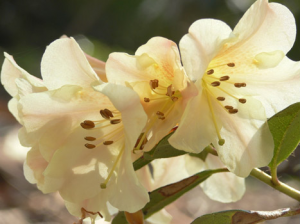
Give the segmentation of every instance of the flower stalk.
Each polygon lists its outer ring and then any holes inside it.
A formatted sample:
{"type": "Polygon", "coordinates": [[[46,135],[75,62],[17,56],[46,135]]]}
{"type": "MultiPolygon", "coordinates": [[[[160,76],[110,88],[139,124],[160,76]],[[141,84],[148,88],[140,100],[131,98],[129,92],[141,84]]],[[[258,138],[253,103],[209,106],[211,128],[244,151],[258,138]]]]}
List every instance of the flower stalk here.
{"type": "Polygon", "coordinates": [[[251,172],[251,176],[252,176],[265,183],[275,189],[293,198],[298,201],[300,201],[300,191],[297,190],[291,187],[290,186],[279,181],[279,185],[275,185],[272,180],[272,177],[264,172],[257,168],[254,168],[251,172]]]}

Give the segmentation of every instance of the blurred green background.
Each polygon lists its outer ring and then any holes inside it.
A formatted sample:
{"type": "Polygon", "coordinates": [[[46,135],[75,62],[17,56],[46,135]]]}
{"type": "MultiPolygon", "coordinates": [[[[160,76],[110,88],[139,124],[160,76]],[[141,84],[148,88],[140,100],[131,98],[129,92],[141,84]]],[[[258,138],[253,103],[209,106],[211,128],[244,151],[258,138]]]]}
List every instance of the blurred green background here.
{"type": "MultiPolygon", "coordinates": [[[[214,18],[224,21],[233,28],[254,0],[122,0],[85,0],[0,0],[0,61],[3,62],[3,51],[13,55],[17,63],[31,74],[40,77],[40,62],[46,46],[56,39],[63,35],[72,36],[78,41],[86,53],[105,61],[110,53],[114,51],[120,51],[133,54],[137,48],[148,41],[153,36],[163,36],[178,43],[182,36],[187,33],[189,26],[195,21],[202,18],[214,18]]],[[[17,123],[7,110],[7,101],[11,98],[0,84],[0,217],[10,217],[4,220],[0,218],[0,223],[71,223],[75,220],[66,211],[62,203],[57,201],[57,195],[45,197],[24,179],[22,172],[22,165],[24,157],[10,157],[2,151],[12,126],[17,123]],[[17,222],[12,221],[17,217],[17,222]]],[[[291,180],[289,175],[300,177],[299,150],[297,157],[292,157],[280,167],[280,178],[291,180]]],[[[247,209],[261,209],[260,202],[254,198],[250,192],[240,204],[231,203],[228,207],[219,206],[216,211],[226,209],[238,208],[247,209]]],[[[272,207],[261,205],[266,210],[292,205],[290,201],[284,197],[276,200],[277,192],[273,192],[273,200],[266,196],[262,198],[267,203],[272,203],[272,207]],[[279,200],[282,204],[276,204],[279,200]]],[[[300,24],[300,0],[271,1],[278,2],[287,6],[294,13],[298,28],[300,24]]],[[[292,60],[300,60],[300,35],[298,35],[295,45],[288,55],[292,60]]],[[[260,195],[265,187],[264,185],[255,185],[250,183],[252,191],[260,195]]],[[[299,223],[293,220],[279,223],[299,223]]],[[[212,207],[216,205],[207,202],[207,206],[212,207]]],[[[209,201],[205,195],[202,200],[209,201]]],[[[266,188],[265,192],[270,191],[271,188],[266,188]]],[[[15,139],[8,142],[18,141],[15,139]]]]}

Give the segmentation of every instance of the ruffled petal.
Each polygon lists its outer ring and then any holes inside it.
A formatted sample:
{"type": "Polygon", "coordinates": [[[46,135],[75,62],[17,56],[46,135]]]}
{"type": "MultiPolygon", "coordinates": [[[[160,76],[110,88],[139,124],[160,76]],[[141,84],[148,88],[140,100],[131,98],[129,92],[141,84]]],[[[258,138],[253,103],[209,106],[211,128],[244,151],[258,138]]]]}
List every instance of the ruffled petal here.
{"type": "Polygon", "coordinates": [[[32,90],[31,92],[36,92],[45,91],[46,89],[44,86],[43,81],[33,76],[28,73],[23,69],[17,65],[12,56],[6,53],[4,53],[5,57],[1,72],[1,82],[4,87],[9,94],[13,97],[17,96],[19,92],[18,88],[15,82],[16,79],[21,79],[25,81],[30,85],[32,90]]]}
{"type": "Polygon", "coordinates": [[[53,42],[47,47],[42,59],[41,66],[41,71],[44,82],[48,89],[52,90],[57,89],[65,85],[77,85],[83,87],[89,87],[92,82],[97,81],[101,83],[97,75],[90,65],[85,55],[76,42],[73,38],[62,38],[64,39],[59,39],[53,42]]]}
{"type": "Polygon", "coordinates": [[[251,51],[254,55],[260,52],[271,52],[277,50],[283,51],[285,54],[289,51],[293,45],[295,41],[296,33],[296,28],[294,16],[292,14],[285,6],[277,3],[268,3],[268,0],[258,0],[249,8],[237,25],[233,31],[233,33],[237,39],[237,41],[232,48],[233,49],[228,49],[227,54],[231,54],[229,52],[239,48],[239,51],[247,52],[251,51]]]}
{"type": "Polygon", "coordinates": [[[185,69],[189,78],[194,81],[201,79],[211,60],[215,57],[218,52],[223,46],[224,40],[230,37],[231,30],[229,26],[223,22],[218,20],[208,19],[202,19],[195,22],[190,26],[189,30],[189,34],[186,34],[181,40],[179,45],[182,57],[182,61],[185,69]]]}
{"type": "MultiPolygon", "coordinates": [[[[244,194],[246,189],[245,186],[245,178],[238,177],[234,174],[229,172],[220,173],[214,174],[202,183],[200,185],[207,196],[213,200],[225,203],[235,202],[241,199],[244,194]]],[[[203,171],[203,170],[216,169],[224,167],[224,165],[218,157],[209,154],[206,158],[204,163],[201,159],[196,157],[192,157],[187,155],[185,158],[186,162],[186,167],[190,175],[203,171]]]]}

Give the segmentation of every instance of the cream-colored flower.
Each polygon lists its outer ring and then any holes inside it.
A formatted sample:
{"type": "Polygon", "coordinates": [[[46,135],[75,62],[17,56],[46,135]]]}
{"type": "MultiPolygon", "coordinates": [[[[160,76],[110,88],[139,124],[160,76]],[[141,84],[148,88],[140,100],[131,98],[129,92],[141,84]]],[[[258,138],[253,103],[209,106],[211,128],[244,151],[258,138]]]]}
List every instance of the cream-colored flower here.
{"type": "Polygon", "coordinates": [[[194,81],[200,93],[190,101],[180,122],[179,127],[170,140],[171,144],[176,148],[192,152],[199,152],[211,143],[216,147],[220,158],[229,170],[242,177],[248,176],[253,168],[267,165],[271,160],[273,152],[273,140],[265,121],[275,113],[300,100],[300,64],[290,60],[285,56],[294,43],[296,31],[295,22],[292,14],[285,6],[275,3],[270,3],[266,0],[257,0],[245,14],[233,31],[223,22],[211,19],[204,19],[194,22],[189,29],[189,33],[180,40],[180,47],[183,64],[188,76],[194,81]]]}
{"type": "Polygon", "coordinates": [[[148,122],[146,127],[143,132],[135,149],[148,151],[177,124],[184,110],[186,104],[191,95],[195,94],[197,91],[189,81],[181,64],[178,48],[175,43],[167,39],[160,37],[154,37],[148,41],[145,45],[139,47],[134,56],[123,53],[112,53],[109,58],[106,64],[106,74],[109,82],[126,85],[130,86],[139,96],[145,111],[148,116],[148,122]]]}
{"type": "MultiPolygon", "coordinates": [[[[14,80],[17,84],[18,77],[29,80],[23,71],[8,57],[6,62],[7,66],[2,68],[2,82],[10,91],[11,95],[17,98],[18,115],[20,122],[24,127],[19,134],[20,140],[24,145],[32,147],[27,156],[24,168],[26,178],[32,183],[36,183],[39,189],[44,193],[58,191],[66,202],[66,206],[72,214],[81,217],[81,208],[94,213],[100,212],[107,220],[111,219],[108,210],[109,203],[120,210],[131,212],[139,210],[148,202],[149,198],[147,191],[139,182],[132,166],[132,151],[137,139],[145,125],[147,119],[136,93],[127,87],[102,82],[94,69],[97,65],[91,66],[86,57],[73,38],[64,38],[55,41],[47,47],[42,59],[41,68],[43,81],[39,80],[38,84],[42,83],[42,91],[29,91],[21,97],[16,96],[18,91],[24,91],[18,86],[13,86],[14,80]],[[23,72],[17,75],[15,70],[23,72]]],[[[28,87],[35,88],[31,80],[26,83],[28,87]]],[[[94,217],[91,212],[86,215],[94,217]]]]}

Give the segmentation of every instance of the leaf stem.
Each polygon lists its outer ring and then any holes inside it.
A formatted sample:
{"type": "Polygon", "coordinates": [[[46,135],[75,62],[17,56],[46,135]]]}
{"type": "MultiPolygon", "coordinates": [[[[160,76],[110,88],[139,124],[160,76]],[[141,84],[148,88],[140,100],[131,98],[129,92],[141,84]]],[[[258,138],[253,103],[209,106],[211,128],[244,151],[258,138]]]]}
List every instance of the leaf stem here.
{"type": "Polygon", "coordinates": [[[293,198],[298,201],[300,201],[300,191],[297,190],[279,181],[277,182],[279,183],[278,185],[273,183],[272,178],[272,177],[261,170],[257,168],[254,168],[251,172],[251,176],[252,176],[258,179],[275,189],[293,198]]]}

